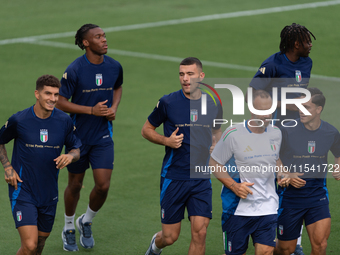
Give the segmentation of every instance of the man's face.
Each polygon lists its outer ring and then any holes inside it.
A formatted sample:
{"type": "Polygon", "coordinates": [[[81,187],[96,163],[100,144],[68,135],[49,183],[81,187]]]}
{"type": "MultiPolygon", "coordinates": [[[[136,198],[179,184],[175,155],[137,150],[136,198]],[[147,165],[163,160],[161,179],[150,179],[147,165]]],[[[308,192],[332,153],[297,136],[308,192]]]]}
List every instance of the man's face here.
{"type": "Polygon", "coordinates": [[[107,43],[106,36],[104,32],[101,28],[97,27],[96,28],[90,29],[87,33],[84,40],[83,41],[84,46],[85,46],[94,53],[98,55],[103,55],[107,53],[107,49],[108,49],[107,43]]]}
{"type": "MultiPolygon", "coordinates": [[[[271,97],[263,98],[259,96],[258,96],[254,99],[253,104],[254,108],[258,110],[268,110],[270,109],[272,105],[272,101],[271,97]]],[[[271,119],[272,115],[273,114],[263,115],[258,115],[251,113],[251,119],[255,119],[262,120],[264,124],[263,125],[262,127],[265,128],[269,125],[270,121],[266,120],[267,119],[271,119]]],[[[262,123],[261,121],[257,121],[256,125],[260,126],[262,125],[262,123]]],[[[254,126],[255,126],[255,124],[250,124],[254,126]]]]}
{"type": "Polygon", "coordinates": [[[316,104],[312,103],[312,98],[307,102],[302,104],[311,115],[304,115],[302,111],[300,109],[299,111],[300,119],[303,124],[308,124],[312,122],[314,120],[321,114],[322,108],[321,106],[317,106],[316,104]]]}
{"type": "Polygon", "coordinates": [[[310,37],[310,35],[308,39],[304,41],[302,45],[299,42],[298,45],[298,53],[300,57],[308,57],[312,47],[312,42],[310,37]]]}
{"type": "Polygon", "coordinates": [[[198,68],[196,64],[192,64],[194,65],[180,65],[179,70],[179,77],[182,88],[183,93],[188,96],[190,96],[190,93],[193,93],[198,90],[199,85],[197,82],[202,80],[203,79],[205,74],[204,74],[200,68],[198,68]]]}
{"type": "Polygon", "coordinates": [[[42,109],[46,111],[53,111],[54,108],[58,100],[59,94],[59,88],[55,87],[48,86],[44,86],[42,90],[37,90],[35,91],[35,95],[37,99],[37,102],[42,109]]]}

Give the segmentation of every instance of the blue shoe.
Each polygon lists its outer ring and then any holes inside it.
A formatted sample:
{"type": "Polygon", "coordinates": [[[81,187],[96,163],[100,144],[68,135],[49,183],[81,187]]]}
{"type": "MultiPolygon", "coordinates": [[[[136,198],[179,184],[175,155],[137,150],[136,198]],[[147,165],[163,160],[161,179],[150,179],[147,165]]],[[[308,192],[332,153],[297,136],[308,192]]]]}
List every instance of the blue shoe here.
{"type": "Polygon", "coordinates": [[[64,231],[64,230],[62,231],[63,249],[66,251],[77,251],[79,250],[77,244],[76,245],[75,233],[75,229],[71,229],[73,230],[68,230],[64,231]]]}
{"type": "Polygon", "coordinates": [[[161,254],[162,250],[161,249],[160,253],[154,253],[152,249],[152,244],[153,244],[155,239],[157,235],[157,232],[152,238],[151,242],[148,249],[145,254],[146,255],[157,255],[161,254]]]}
{"type": "Polygon", "coordinates": [[[293,254],[296,255],[305,255],[303,251],[303,249],[301,245],[297,245],[295,250],[293,254]]]}
{"type": "Polygon", "coordinates": [[[87,222],[83,223],[82,220],[85,214],[83,214],[76,220],[76,224],[78,229],[80,233],[80,243],[83,248],[89,249],[93,248],[93,247],[95,243],[92,234],[91,225],[92,227],[92,222],[87,222]]]}

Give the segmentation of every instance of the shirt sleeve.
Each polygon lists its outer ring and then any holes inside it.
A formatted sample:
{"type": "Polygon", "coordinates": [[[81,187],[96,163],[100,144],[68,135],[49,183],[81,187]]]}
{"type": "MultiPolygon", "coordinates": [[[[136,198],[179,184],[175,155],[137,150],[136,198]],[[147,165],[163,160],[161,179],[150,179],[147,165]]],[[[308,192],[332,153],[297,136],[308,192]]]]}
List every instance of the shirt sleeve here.
{"type": "Polygon", "coordinates": [[[59,92],[61,96],[66,97],[64,98],[70,99],[74,93],[75,89],[76,89],[77,81],[78,80],[77,75],[74,69],[68,67],[64,73],[62,78],[61,81],[60,80],[62,86],[61,87],[59,92]]]}
{"type": "Polygon", "coordinates": [[[167,114],[165,102],[164,101],[162,97],[158,102],[152,113],[149,115],[148,119],[151,124],[155,127],[159,127],[161,124],[165,122],[167,118],[167,114]]]}
{"type": "Polygon", "coordinates": [[[121,65],[119,63],[119,73],[118,77],[114,86],[114,90],[119,88],[123,83],[123,70],[121,65]]]}
{"type": "MultiPolygon", "coordinates": [[[[218,100],[217,102],[218,111],[217,114],[216,119],[222,119],[223,117],[223,109],[220,103],[219,102],[218,100]]],[[[222,124],[216,124],[215,127],[213,127],[211,128],[215,130],[220,129],[221,125],[222,124]]]]}
{"type": "Polygon", "coordinates": [[[214,150],[211,154],[211,156],[215,161],[224,166],[229,160],[233,155],[233,139],[234,141],[233,135],[230,134],[236,129],[232,127],[227,129],[226,129],[221,138],[215,146],[214,150]]]}
{"type": "Polygon", "coordinates": [[[270,85],[272,81],[272,78],[276,77],[276,69],[274,63],[264,61],[261,66],[256,73],[253,78],[249,85],[249,86],[254,88],[256,90],[267,90],[270,85]]]}
{"type": "Polygon", "coordinates": [[[6,144],[12,140],[18,137],[17,126],[17,121],[15,115],[13,115],[13,116],[9,118],[5,125],[1,128],[0,133],[0,144],[6,144]]]}
{"type": "Polygon", "coordinates": [[[81,144],[81,140],[76,136],[75,132],[75,128],[72,122],[71,118],[68,118],[66,126],[66,131],[65,146],[68,151],[71,151],[69,150],[80,148],[81,144]]]}
{"type": "Polygon", "coordinates": [[[340,157],[340,135],[338,130],[336,130],[336,131],[333,144],[332,143],[331,149],[330,149],[335,158],[340,157]]]}

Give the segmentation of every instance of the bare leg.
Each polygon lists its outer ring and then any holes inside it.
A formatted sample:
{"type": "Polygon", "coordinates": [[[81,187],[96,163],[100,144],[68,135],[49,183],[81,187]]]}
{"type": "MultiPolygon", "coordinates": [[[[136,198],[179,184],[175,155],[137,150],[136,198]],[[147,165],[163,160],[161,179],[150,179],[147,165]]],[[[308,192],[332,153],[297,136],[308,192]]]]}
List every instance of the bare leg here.
{"type": "Polygon", "coordinates": [[[192,216],[190,217],[191,227],[191,241],[188,254],[191,255],[204,255],[206,246],[205,244],[206,242],[206,236],[207,230],[210,220],[209,218],[200,216],[192,216]]]}

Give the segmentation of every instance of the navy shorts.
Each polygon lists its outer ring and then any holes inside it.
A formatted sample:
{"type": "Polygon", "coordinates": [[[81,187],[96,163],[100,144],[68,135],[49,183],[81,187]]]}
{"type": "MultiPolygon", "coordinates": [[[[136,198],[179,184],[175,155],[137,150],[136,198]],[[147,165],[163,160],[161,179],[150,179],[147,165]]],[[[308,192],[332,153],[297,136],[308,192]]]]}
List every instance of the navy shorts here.
{"type": "Polygon", "coordinates": [[[113,169],[114,163],[114,144],[112,139],[109,139],[104,143],[96,145],[85,145],[83,144],[80,148],[80,158],[77,162],[72,163],[67,167],[69,172],[77,174],[78,173],[83,173],[89,168],[91,163],[92,169],[97,169],[101,168],[106,169],[113,169]]]}
{"type": "Polygon", "coordinates": [[[199,216],[206,217],[212,219],[212,190],[211,183],[210,179],[196,180],[172,180],[161,177],[161,192],[160,196],[161,214],[161,222],[164,224],[174,224],[180,222],[184,218],[185,206],[188,212],[188,217],[193,216],[199,216]]]}
{"type": "Polygon", "coordinates": [[[49,206],[38,207],[28,202],[21,201],[15,200],[11,200],[12,214],[17,228],[22,226],[31,225],[37,226],[38,230],[43,232],[50,233],[53,226],[56,213],[57,204],[49,206]]]}
{"type": "Polygon", "coordinates": [[[331,217],[328,204],[320,206],[311,208],[283,208],[279,209],[279,214],[277,228],[277,237],[279,240],[286,241],[294,240],[300,237],[301,227],[304,220],[306,226],[314,223],[320,220],[331,217]]]}
{"type": "Polygon", "coordinates": [[[226,255],[242,255],[247,251],[248,247],[249,240],[249,236],[252,236],[253,244],[257,243],[270,246],[275,247],[276,230],[277,222],[277,213],[272,215],[258,216],[237,216],[233,215],[227,220],[223,226],[223,231],[224,247],[226,255]]]}

